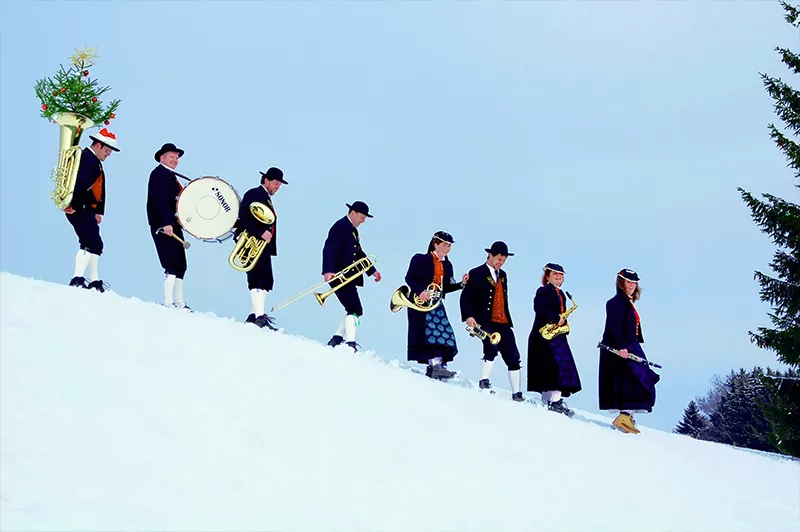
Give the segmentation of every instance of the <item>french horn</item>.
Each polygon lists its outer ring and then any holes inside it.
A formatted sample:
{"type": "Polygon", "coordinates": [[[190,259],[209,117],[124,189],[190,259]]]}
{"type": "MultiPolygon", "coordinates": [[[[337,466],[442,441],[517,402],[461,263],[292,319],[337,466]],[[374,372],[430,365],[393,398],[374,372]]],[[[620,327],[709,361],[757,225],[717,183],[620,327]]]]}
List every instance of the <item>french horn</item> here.
{"type": "Polygon", "coordinates": [[[432,296],[426,301],[422,301],[418,295],[414,295],[413,302],[409,296],[410,290],[409,286],[404,285],[398,288],[392,295],[390,302],[390,311],[397,312],[406,307],[422,312],[428,312],[433,310],[441,304],[442,298],[442,287],[436,283],[430,283],[426,289],[432,296]]]}

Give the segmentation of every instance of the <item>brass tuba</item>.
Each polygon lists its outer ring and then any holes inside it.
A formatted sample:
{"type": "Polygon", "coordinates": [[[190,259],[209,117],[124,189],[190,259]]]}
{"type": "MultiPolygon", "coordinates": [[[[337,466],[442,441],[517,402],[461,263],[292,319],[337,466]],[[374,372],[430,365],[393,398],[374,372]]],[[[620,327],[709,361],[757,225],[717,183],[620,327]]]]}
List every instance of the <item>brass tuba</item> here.
{"type": "Polygon", "coordinates": [[[50,195],[50,199],[54,200],[56,207],[63,211],[71,205],[82,153],[79,145],[81,133],[94,125],[93,121],[86,117],[72,112],[63,112],[55,115],[54,120],[59,126],[59,149],[57,166],[52,170],[52,178],[55,183],[54,189],[50,195]]]}
{"type": "Polygon", "coordinates": [[[488,339],[491,344],[496,345],[498,344],[501,338],[500,333],[496,332],[490,334],[485,331],[478,325],[474,327],[467,326],[466,329],[470,335],[485,341],[488,337],[488,339]]]}
{"type": "MultiPolygon", "coordinates": [[[[568,323],[565,323],[559,327],[556,323],[551,323],[543,326],[539,329],[540,334],[547,340],[552,340],[556,335],[565,334],[570,332],[570,327],[568,323]]],[[[579,306],[573,301],[569,292],[565,292],[567,296],[574,305],[559,316],[565,320],[569,317],[569,315],[579,306]]]]}
{"type": "Polygon", "coordinates": [[[413,301],[409,298],[410,288],[405,285],[401,286],[393,293],[390,303],[390,311],[397,312],[404,307],[408,307],[421,312],[428,312],[433,310],[441,304],[442,298],[442,287],[436,283],[430,283],[426,290],[431,294],[431,298],[423,302],[418,295],[414,295],[413,301]]]}
{"type": "MultiPolygon", "coordinates": [[[[247,231],[243,230],[239,236],[228,260],[229,265],[236,271],[245,272],[252,270],[259,259],[265,248],[267,243],[264,239],[254,235],[248,235],[247,231]]],[[[251,214],[260,222],[266,224],[272,224],[275,220],[275,215],[265,204],[258,202],[252,202],[249,208],[251,214]]]]}

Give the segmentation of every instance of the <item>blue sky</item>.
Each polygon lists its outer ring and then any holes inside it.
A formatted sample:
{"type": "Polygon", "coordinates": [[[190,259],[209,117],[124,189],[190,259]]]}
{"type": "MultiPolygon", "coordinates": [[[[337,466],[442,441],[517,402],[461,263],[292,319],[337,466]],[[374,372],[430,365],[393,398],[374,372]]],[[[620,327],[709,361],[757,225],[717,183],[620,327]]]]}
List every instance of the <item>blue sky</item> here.
{"type": "MultiPolygon", "coordinates": [[[[345,201],[366,200],[375,216],[360,228],[364,249],[376,256],[385,280],[361,290],[365,311],[357,340],[388,358],[405,357],[406,318],[388,311],[390,295],[402,282],[411,255],[424,251],[432,232],[445,229],[456,237],[451,257],[457,276],[485,261],[484,247],[503,239],[517,255],[508,260],[511,308],[524,365],[534,295],[545,262],[559,262],[567,271],[565,286],[581,307],[571,316],[571,343],[585,388],[569,404],[587,410],[597,410],[597,344],[602,334],[605,301],[613,295],[615,272],[626,266],[642,276],[641,312],[648,356],[664,365],[655,412],[641,423],[671,429],[690,399],[707,391],[711,375],[740,367],[776,365],[773,355],[751,346],[746,331],[767,324],[767,307],[759,302],[753,270],[767,268],[775,248],[753,223],[735,187],[797,199],[790,170],[768,137],[766,125],[776,119],[758,72],[788,77],[773,48],[798,45],[798,33],[784,22],[778,2],[365,1],[361,2],[3,2],[0,32],[0,269],[65,284],[71,277],[78,239],[49,198],[58,145],[58,128],[40,117],[34,80],[52,75],[78,46],[97,47],[100,58],[91,73],[122,102],[112,127],[123,150],[107,159],[108,196],[100,274],[119,294],[160,302],[163,278],[145,219],[146,186],[156,149],[170,141],[187,150],[177,170],[189,176],[218,175],[243,194],[269,166],[281,166],[289,182],[274,199],[279,218],[276,288],[268,297],[268,307],[320,281],[321,248],[329,226],[346,212],[345,201]]],[[[245,277],[226,265],[232,244],[194,243],[187,256],[186,299],[194,309],[243,320],[251,309],[245,277]]],[[[327,342],[343,313],[333,298],[322,308],[310,296],[276,314],[285,331],[327,342]]],[[[457,326],[460,351],[454,366],[470,379],[479,376],[480,344],[457,326]]],[[[492,380],[507,387],[504,366],[496,364],[492,380]]],[[[451,319],[458,321],[458,297],[445,301],[451,319]]],[[[56,319],[63,310],[42,309],[43,318],[56,319]]]]}

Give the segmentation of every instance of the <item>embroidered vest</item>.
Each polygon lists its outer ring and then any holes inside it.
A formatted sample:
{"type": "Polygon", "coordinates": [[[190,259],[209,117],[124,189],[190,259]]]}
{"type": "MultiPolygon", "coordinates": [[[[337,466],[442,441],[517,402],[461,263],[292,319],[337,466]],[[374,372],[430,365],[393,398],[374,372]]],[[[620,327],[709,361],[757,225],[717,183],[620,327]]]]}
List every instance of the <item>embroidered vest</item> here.
{"type": "Polygon", "coordinates": [[[431,254],[433,257],[434,272],[434,276],[432,282],[438,284],[439,286],[443,286],[443,277],[444,273],[443,268],[443,261],[438,258],[432,251],[431,254]]]}
{"type": "Polygon", "coordinates": [[[500,278],[498,273],[498,280],[496,284],[492,309],[492,323],[507,324],[508,320],[505,311],[505,303],[502,279],[500,278]]]}
{"type": "Polygon", "coordinates": [[[102,192],[104,179],[104,174],[102,168],[99,176],[91,186],[89,190],[90,190],[93,196],[94,200],[91,205],[92,208],[96,208],[98,205],[102,196],[102,192]]]}

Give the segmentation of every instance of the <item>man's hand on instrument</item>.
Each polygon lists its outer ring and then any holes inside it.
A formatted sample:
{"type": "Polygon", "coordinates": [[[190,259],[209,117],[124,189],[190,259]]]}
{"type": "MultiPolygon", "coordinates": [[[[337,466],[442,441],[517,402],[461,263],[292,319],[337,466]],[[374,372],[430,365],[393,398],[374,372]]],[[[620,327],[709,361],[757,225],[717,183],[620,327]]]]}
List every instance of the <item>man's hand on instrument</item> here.
{"type": "Polygon", "coordinates": [[[98,225],[102,222],[102,215],[98,214],[95,214],[95,218],[98,225]]]}
{"type": "Polygon", "coordinates": [[[167,225],[163,227],[162,226],[161,230],[164,234],[168,236],[172,236],[174,232],[172,225],[167,225]]]}
{"type": "Polygon", "coordinates": [[[324,282],[330,282],[332,278],[333,278],[335,274],[333,273],[325,273],[323,276],[324,282]]]}
{"type": "Polygon", "coordinates": [[[431,295],[429,291],[425,290],[419,294],[419,297],[420,301],[425,302],[429,301],[431,299],[431,295]]]}
{"type": "Polygon", "coordinates": [[[266,230],[261,236],[261,237],[266,243],[270,242],[272,238],[272,234],[271,230],[266,230]]]}
{"type": "Polygon", "coordinates": [[[561,326],[565,323],[565,319],[562,317],[561,317],[556,325],[560,327],[561,326]]]}
{"type": "Polygon", "coordinates": [[[628,350],[626,349],[620,349],[619,351],[619,355],[623,358],[628,358],[628,350]]]}
{"type": "Polygon", "coordinates": [[[67,214],[73,214],[76,212],[74,208],[70,206],[69,206],[63,211],[67,214]]]}
{"type": "Polygon", "coordinates": [[[382,278],[382,276],[380,272],[376,270],[373,275],[375,282],[380,282],[382,278]]]}
{"type": "Polygon", "coordinates": [[[471,317],[468,317],[466,321],[466,325],[467,325],[470,327],[476,327],[477,325],[477,323],[475,319],[471,317]]]}

